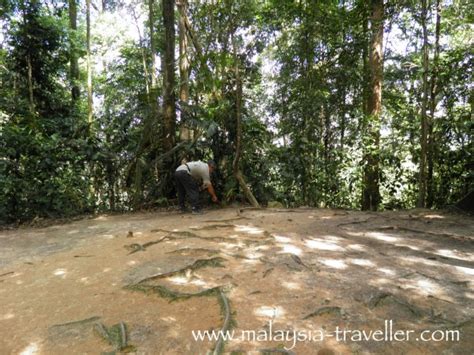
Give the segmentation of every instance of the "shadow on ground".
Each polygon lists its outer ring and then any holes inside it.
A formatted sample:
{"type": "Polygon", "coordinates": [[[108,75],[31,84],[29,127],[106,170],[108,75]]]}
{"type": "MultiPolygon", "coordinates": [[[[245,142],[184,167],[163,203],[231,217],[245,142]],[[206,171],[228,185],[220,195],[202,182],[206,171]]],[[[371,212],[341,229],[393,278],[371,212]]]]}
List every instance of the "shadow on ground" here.
{"type": "Polygon", "coordinates": [[[474,243],[474,224],[471,217],[428,211],[370,213],[336,210],[224,209],[197,216],[166,213],[108,216],[40,229],[23,229],[1,232],[0,237],[0,328],[2,353],[55,354],[76,353],[121,352],[156,354],[202,354],[209,351],[226,353],[343,354],[468,354],[474,347],[474,243]],[[226,341],[213,339],[195,340],[198,331],[233,331],[234,338],[226,341]]]}

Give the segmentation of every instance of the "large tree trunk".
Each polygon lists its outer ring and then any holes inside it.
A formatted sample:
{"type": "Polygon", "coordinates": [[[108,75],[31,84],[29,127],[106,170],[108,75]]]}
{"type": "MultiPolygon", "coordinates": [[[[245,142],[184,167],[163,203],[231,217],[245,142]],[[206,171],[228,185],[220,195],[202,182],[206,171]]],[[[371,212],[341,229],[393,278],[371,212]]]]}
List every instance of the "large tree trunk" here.
{"type": "Polygon", "coordinates": [[[175,141],[175,126],[176,120],[175,97],[175,60],[174,56],[175,46],[174,9],[174,0],[162,0],[163,8],[163,13],[165,44],[164,57],[162,62],[163,66],[163,132],[162,141],[164,150],[168,151],[173,148],[175,141]]]}
{"type": "Polygon", "coordinates": [[[86,39],[87,73],[87,81],[88,103],[88,121],[90,128],[92,128],[93,114],[92,79],[91,55],[91,35],[90,10],[91,4],[90,0],[86,0],[86,39]]]}
{"type": "Polygon", "coordinates": [[[427,173],[427,155],[428,141],[427,143],[428,127],[427,109],[428,99],[428,89],[429,91],[428,82],[429,60],[428,54],[429,48],[427,26],[427,0],[422,0],[421,21],[423,33],[423,66],[422,89],[421,118],[421,131],[420,144],[421,148],[419,170],[419,183],[418,181],[419,189],[417,207],[426,207],[427,173]]]}
{"type": "Polygon", "coordinates": [[[79,69],[78,62],[77,49],[75,44],[77,39],[77,7],[76,0],[69,0],[69,21],[72,38],[70,41],[70,74],[71,90],[71,94],[73,102],[77,101],[80,95],[79,80],[79,69]]]}
{"type": "Polygon", "coordinates": [[[363,189],[362,210],[377,210],[380,201],[379,182],[380,126],[383,70],[383,40],[384,18],[384,9],[383,0],[372,0],[371,29],[371,42],[369,54],[370,84],[367,106],[368,117],[365,150],[364,184],[363,189]]]}
{"type": "Polygon", "coordinates": [[[244,178],[240,170],[239,163],[241,154],[242,146],[241,148],[242,130],[241,118],[242,112],[242,83],[240,75],[239,64],[237,53],[237,48],[235,38],[232,38],[234,55],[235,66],[236,90],[236,130],[235,153],[233,163],[233,174],[244,194],[247,199],[253,207],[260,207],[259,203],[254,196],[252,192],[246,183],[244,178]]]}
{"type": "Polygon", "coordinates": [[[440,41],[441,9],[440,0],[436,0],[436,14],[435,37],[435,48],[431,81],[430,94],[430,115],[428,125],[428,136],[427,163],[428,167],[427,176],[427,193],[426,206],[430,208],[433,206],[434,200],[433,172],[434,168],[434,158],[436,146],[435,142],[434,127],[435,122],[434,117],[437,103],[436,98],[439,91],[438,84],[438,78],[440,46],[440,41]]]}

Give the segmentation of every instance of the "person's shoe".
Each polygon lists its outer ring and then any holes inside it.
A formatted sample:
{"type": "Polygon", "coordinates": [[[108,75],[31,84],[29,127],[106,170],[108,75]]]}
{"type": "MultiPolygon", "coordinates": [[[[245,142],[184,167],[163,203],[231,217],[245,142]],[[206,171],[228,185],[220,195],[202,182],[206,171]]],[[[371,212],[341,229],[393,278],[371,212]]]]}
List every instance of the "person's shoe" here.
{"type": "Polygon", "coordinates": [[[184,208],[179,208],[179,213],[181,214],[185,214],[189,212],[189,210],[187,208],[183,207],[184,208]]]}
{"type": "Polygon", "coordinates": [[[200,209],[194,208],[193,208],[192,210],[192,214],[195,215],[201,215],[205,213],[200,209]]]}

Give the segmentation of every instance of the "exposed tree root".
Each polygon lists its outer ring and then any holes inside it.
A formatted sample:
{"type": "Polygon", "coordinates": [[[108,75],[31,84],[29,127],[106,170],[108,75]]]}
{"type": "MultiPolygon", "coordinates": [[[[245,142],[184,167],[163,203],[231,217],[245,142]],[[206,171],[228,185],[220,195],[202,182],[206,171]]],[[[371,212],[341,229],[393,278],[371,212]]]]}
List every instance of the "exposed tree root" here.
{"type": "Polygon", "coordinates": [[[115,351],[119,351],[123,353],[135,352],[136,348],[132,345],[128,345],[127,334],[127,329],[125,323],[122,322],[109,328],[105,327],[102,323],[96,323],[94,326],[94,330],[96,334],[113,346],[115,351]]]}
{"type": "Polygon", "coordinates": [[[241,240],[247,247],[252,246],[268,245],[274,243],[274,240],[272,239],[243,239],[245,240],[241,240]]]}
{"type": "Polygon", "coordinates": [[[181,236],[187,238],[193,238],[202,239],[204,238],[195,233],[187,231],[171,231],[170,233],[174,235],[181,236]]]}
{"type": "Polygon", "coordinates": [[[314,317],[327,314],[341,316],[344,314],[342,309],[340,307],[332,306],[325,306],[327,307],[322,307],[311,313],[305,316],[303,319],[304,320],[314,317]]]}
{"type": "Polygon", "coordinates": [[[243,207],[245,208],[240,208],[238,211],[241,213],[248,211],[260,211],[265,210],[265,208],[259,207],[243,207]]]}
{"type": "Polygon", "coordinates": [[[197,260],[192,264],[178,270],[177,270],[162,274],[153,275],[144,279],[140,280],[137,284],[143,284],[150,281],[171,277],[181,275],[185,275],[190,272],[206,267],[225,267],[221,264],[226,260],[220,257],[216,257],[209,259],[201,259],[197,260]]]}
{"type": "Polygon", "coordinates": [[[199,227],[192,227],[189,229],[196,230],[210,230],[223,228],[227,229],[230,228],[234,228],[237,226],[230,224],[210,224],[212,225],[208,225],[199,227]]]}
{"type": "Polygon", "coordinates": [[[126,245],[123,247],[130,251],[129,255],[135,253],[139,251],[144,251],[150,246],[163,242],[164,241],[173,240],[177,238],[175,238],[171,236],[166,236],[158,240],[145,243],[142,245],[135,243],[128,245],[126,245]]]}
{"type": "Polygon", "coordinates": [[[434,295],[428,295],[427,297],[431,299],[435,299],[440,301],[452,304],[456,304],[457,303],[448,300],[433,296],[434,295]]]}
{"type": "Polygon", "coordinates": [[[284,265],[290,270],[300,272],[303,270],[299,268],[291,265],[288,263],[283,263],[283,265],[284,265]]]}
{"type": "Polygon", "coordinates": [[[386,300],[392,301],[394,303],[404,307],[408,310],[414,315],[418,317],[424,316],[426,312],[425,312],[420,308],[409,303],[388,292],[379,292],[371,297],[367,305],[369,309],[373,309],[379,306],[379,305],[383,305],[386,300]]]}
{"type": "Polygon", "coordinates": [[[203,237],[195,233],[187,231],[174,231],[170,232],[170,234],[178,236],[183,237],[183,239],[188,238],[192,238],[204,240],[208,241],[221,242],[225,242],[229,240],[231,238],[219,237],[203,237]]]}
{"type": "Polygon", "coordinates": [[[173,240],[177,239],[171,236],[166,236],[156,241],[153,241],[145,243],[142,245],[145,249],[150,246],[166,241],[173,240]]]}
{"type": "Polygon", "coordinates": [[[172,290],[164,286],[160,285],[131,284],[125,287],[126,289],[134,291],[139,291],[149,295],[150,294],[156,294],[162,298],[168,299],[172,302],[180,300],[187,300],[194,297],[198,297],[215,296],[220,288],[221,287],[216,287],[208,289],[195,293],[184,293],[172,290]]]}
{"type": "Polygon", "coordinates": [[[172,232],[171,231],[162,229],[154,229],[150,231],[152,233],[156,233],[160,232],[168,234],[172,232]]]}
{"type": "Polygon", "coordinates": [[[297,264],[302,266],[306,268],[307,269],[312,269],[305,264],[303,262],[297,255],[293,254],[290,255],[291,257],[297,264]]]}
{"type": "Polygon", "coordinates": [[[289,350],[286,350],[282,348],[277,348],[273,349],[262,349],[258,351],[263,355],[276,354],[295,355],[295,353],[289,350]]]}
{"type": "MultiPolygon", "coordinates": [[[[232,320],[230,307],[229,302],[225,294],[221,288],[219,288],[218,297],[221,310],[224,319],[222,328],[221,329],[221,334],[226,334],[226,332],[230,330],[234,325],[234,321],[232,320]]],[[[221,337],[219,337],[214,348],[213,353],[215,355],[222,354],[224,347],[224,339],[221,337]]]]}
{"type": "Polygon", "coordinates": [[[197,253],[205,253],[209,255],[214,255],[219,253],[219,251],[211,249],[201,248],[182,248],[180,249],[175,250],[165,253],[168,254],[191,255],[197,253]]]}
{"type": "Polygon", "coordinates": [[[143,246],[137,243],[132,243],[134,244],[125,245],[124,248],[130,251],[129,254],[129,255],[135,253],[139,251],[143,251],[146,249],[143,246]]]}
{"type": "Polygon", "coordinates": [[[239,216],[238,217],[226,219],[220,220],[219,219],[215,220],[207,220],[203,222],[217,223],[221,222],[222,223],[234,221],[239,220],[246,219],[250,219],[249,217],[239,216]]]}
{"type": "Polygon", "coordinates": [[[427,235],[444,238],[451,238],[457,240],[472,240],[472,238],[465,236],[451,234],[445,233],[439,233],[422,230],[399,226],[385,226],[375,229],[378,230],[395,230],[408,232],[427,235]]]}
{"type": "Polygon", "coordinates": [[[262,274],[262,278],[264,278],[270,274],[274,269],[273,267],[270,268],[264,271],[263,276],[262,274]]]}
{"type": "Polygon", "coordinates": [[[403,278],[408,278],[412,276],[417,274],[425,278],[426,278],[437,281],[437,282],[442,283],[449,283],[453,284],[457,286],[468,287],[469,283],[469,281],[456,281],[446,280],[434,277],[418,271],[414,271],[416,272],[409,273],[403,276],[403,278]]]}
{"type": "Polygon", "coordinates": [[[354,221],[341,223],[336,225],[336,227],[340,227],[349,225],[360,224],[366,223],[372,218],[368,218],[363,220],[358,220],[354,221]]]}
{"type": "Polygon", "coordinates": [[[13,274],[16,272],[12,271],[11,272],[7,272],[3,274],[0,275],[0,277],[1,277],[13,274]]]}
{"type": "MultiPolygon", "coordinates": [[[[196,297],[209,297],[216,296],[220,305],[222,316],[223,314],[223,325],[220,332],[225,333],[235,325],[232,316],[229,302],[223,290],[223,286],[220,286],[208,289],[195,293],[184,293],[172,290],[162,285],[147,285],[138,283],[124,287],[129,290],[143,292],[146,294],[156,294],[163,298],[168,299],[172,302],[182,300],[187,300],[196,297]]],[[[224,347],[224,340],[221,336],[217,341],[211,354],[222,354],[224,347]]],[[[97,330],[102,334],[106,333],[103,328],[97,330]]]]}
{"type": "Polygon", "coordinates": [[[73,327],[75,326],[82,325],[98,321],[101,318],[98,316],[94,316],[89,318],[81,320],[58,324],[51,326],[51,328],[73,327]]]}

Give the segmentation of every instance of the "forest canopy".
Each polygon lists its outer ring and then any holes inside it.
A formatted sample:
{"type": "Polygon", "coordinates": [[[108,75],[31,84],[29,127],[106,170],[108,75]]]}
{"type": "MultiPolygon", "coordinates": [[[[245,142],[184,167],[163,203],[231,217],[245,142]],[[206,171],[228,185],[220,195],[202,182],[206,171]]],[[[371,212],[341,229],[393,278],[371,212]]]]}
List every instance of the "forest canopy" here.
{"type": "Polygon", "coordinates": [[[182,161],[214,159],[219,167],[213,179],[220,199],[226,203],[248,201],[250,193],[261,206],[276,201],[283,205],[377,210],[414,208],[444,208],[474,190],[473,123],[474,94],[472,77],[474,40],[473,5],[469,0],[323,0],[147,0],[143,1],[77,0],[0,0],[0,224],[42,217],[58,217],[103,211],[120,211],[176,204],[172,173],[182,161]]]}

